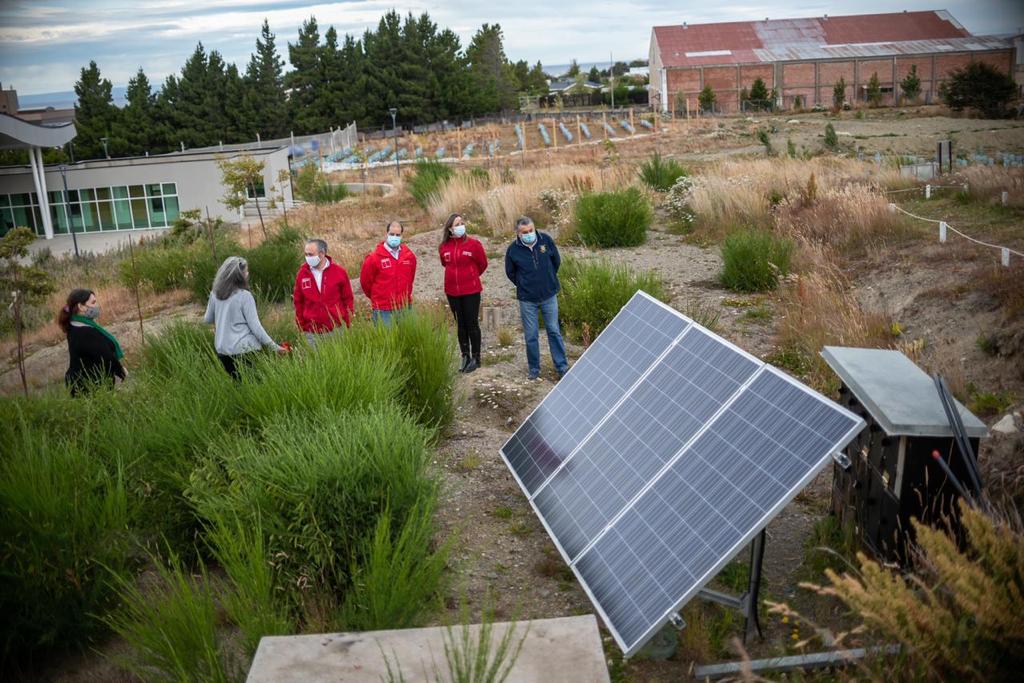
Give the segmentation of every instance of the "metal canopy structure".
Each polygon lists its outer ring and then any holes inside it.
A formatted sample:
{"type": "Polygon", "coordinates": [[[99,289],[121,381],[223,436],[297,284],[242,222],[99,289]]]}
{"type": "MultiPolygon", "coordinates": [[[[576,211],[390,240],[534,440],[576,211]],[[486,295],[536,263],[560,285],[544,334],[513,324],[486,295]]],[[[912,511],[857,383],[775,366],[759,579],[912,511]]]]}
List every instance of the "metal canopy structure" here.
{"type": "Polygon", "coordinates": [[[7,114],[0,114],[0,149],[26,149],[29,153],[30,164],[40,209],[46,239],[52,239],[54,233],[49,205],[44,166],[41,149],[45,147],[61,147],[75,137],[76,129],[73,123],[67,123],[56,126],[37,125],[7,114]]]}
{"type": "Polygon", "coordinates": [[[691,599],[783,509],[864,426],[863,420],[641,291],[636,294],[502,448],[500,453],[547,530],[627,657],[634,654],[691,599]]]}

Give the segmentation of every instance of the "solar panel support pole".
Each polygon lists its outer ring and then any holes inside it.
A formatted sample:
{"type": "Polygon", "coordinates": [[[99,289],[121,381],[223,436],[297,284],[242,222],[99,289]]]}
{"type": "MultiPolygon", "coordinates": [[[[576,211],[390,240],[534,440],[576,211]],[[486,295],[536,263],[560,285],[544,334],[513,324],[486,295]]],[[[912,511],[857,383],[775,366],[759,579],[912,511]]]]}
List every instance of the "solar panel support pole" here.
{"type": "Polygon", "coordinates": [[[743,639],[745,643],[749,635],[755,632],[759,638],[763,637],[758,615],[759,590],[760,586],[766,533],[763,529],[754,539],[751,546],[751,557],[748,588],[747,592],[738,597],[703,587],[697,595],[704,599],[741,612],[745,618],[743,639]]]}

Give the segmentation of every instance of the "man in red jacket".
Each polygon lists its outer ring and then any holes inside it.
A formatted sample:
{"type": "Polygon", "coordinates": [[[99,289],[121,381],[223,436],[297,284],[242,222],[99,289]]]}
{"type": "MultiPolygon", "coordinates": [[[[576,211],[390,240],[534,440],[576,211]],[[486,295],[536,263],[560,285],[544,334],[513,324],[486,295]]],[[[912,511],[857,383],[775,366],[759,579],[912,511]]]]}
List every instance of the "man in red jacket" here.
{"type": "Polygon", "coordinates": [[[338,333],[349,326],[354,305],[354,298],[349,276],[342,266],[333,262],[327,255],[327,243],[320,239],[311,239],[304,245],[305,262],[298,271],[293,292],[293,300],[297,325],[304,332],[309,343],[314,346],[319,335],[330,333],[338,333]]]}
{"type": "Polygon", "coordinates": [[[365,259],[360,274],[360,283],[363,291],[370,300],[373,320],[389,325],[400,312],[411,307],[413,285],[417,264],[415,254],[406,246],[402,246],[401,242],[404,229],[400,222],[392,221],[387,226],[385,238],[365,259]]]}

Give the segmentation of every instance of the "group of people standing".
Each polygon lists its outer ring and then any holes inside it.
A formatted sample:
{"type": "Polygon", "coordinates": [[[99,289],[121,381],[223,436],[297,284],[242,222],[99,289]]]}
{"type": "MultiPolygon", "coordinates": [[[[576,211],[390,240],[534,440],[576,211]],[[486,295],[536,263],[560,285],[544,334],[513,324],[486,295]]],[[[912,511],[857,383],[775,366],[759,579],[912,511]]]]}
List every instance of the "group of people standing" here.
{"type": "MultiPolygon", "coordinates": [[[[526,345],[528,377],[535,380],[540,375],[539,316],[543,316],[553,363],[560,378],[569,369],[559,325],[557,299],[560,255],[552,237],[536,230],[531,219],[523,217],[516,221],[516,236],[505,253],[505,273],[515,286],[526,345]]],[[[260,323],[255,300],[249,288],[249,267],[244,257],[227,257],[216,274],[203,321],[214,326],[214,347],[223,367],[235,380],[240,377],[239,368],[251,362],[255,354],[265,348],[282,355],[289,352],[289,345],[275,342],[260,323]]],[[[444,270],[443,289],[456,322],[461,359],[460,372],[471,373],[481,366],[481,332],[479,323],[483,274],[489,265],[483,243],[468,235],[464,216],[453,212],[444,223],[438,254],[444,270]]],[[[296,276],[292,297],[296,324],[312,348],[325,336],[342,334],[351,324],[355,297],[347,271],[328,255],[328,244],[322,239],[309,239],[304,246],[304,260],[296,276]]],[[[120,360],[124,355],[116,339],[96,322],[100,307],[92,290],[73,289],[57,320],[68,339],[70,363],[65,379],[74,395],[86,389],[86,381],[110,383],[126,376],[120,360]]],[[[360,287],[370,302],[372,319],[378,324],[389,325],[412,306],[412,293],[417,267],[417,256],[402,241],[404,229],[399,220],[387,223],[384,238],[363,261],[359,278],[360,287]]]]}

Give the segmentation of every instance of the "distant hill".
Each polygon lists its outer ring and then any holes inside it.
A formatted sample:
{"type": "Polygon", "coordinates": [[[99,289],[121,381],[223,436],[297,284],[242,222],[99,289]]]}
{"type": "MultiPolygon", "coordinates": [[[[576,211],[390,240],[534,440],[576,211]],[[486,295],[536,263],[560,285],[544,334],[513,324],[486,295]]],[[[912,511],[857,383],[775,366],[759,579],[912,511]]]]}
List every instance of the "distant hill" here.
{"type": "MultiPolygon", "coordinates": [[[[77,99],[73,90],[45,93],[18,95],[19,109],[34,109],[50,107],[57,109],[73,108],[77,99]]],[[[114,86],[111,91],[114,104],[120,107],[126,104],[125,96],[126,86],[114,86]]]]}

